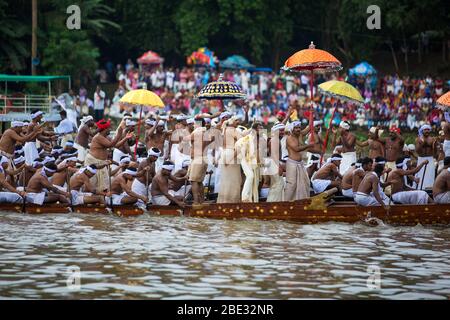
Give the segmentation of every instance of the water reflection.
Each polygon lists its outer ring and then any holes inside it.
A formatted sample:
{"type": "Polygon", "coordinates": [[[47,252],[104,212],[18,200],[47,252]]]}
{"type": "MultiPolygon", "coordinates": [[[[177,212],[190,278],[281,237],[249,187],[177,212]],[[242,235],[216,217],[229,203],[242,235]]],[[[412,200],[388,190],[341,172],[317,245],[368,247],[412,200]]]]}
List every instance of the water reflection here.
{"type": "Polygon", "coordinates": [[[146,216],[124,219],[107,216],[79,215],[50,215],[38,216],[2,213],[0,217],[0,298],[148,298],[152,299],[267,298],[377,298],[400,299],[446,299],[450,297],[450,229],[414,227],[396,228],[385,226],[373,228],[361,225],[334,224],[308,225],[270,221],[233,221],[146,216]],[[81,270],[81,291],[69,290],[66,283],[68,266],[78,266],[81,270]],[[381,290],[367,288],[368,266],[378,266],[381,271],[381,290]]]}

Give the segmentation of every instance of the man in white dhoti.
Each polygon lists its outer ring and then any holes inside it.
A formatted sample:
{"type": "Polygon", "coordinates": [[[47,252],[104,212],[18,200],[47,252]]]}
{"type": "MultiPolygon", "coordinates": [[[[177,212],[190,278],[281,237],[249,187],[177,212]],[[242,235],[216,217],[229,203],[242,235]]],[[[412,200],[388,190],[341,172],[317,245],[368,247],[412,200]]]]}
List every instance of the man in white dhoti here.
{"type": "Polygon", "coordinates": [[[438,176],[434,184],[433,189],[433,194],[434,202],[441,204],[446,204],[450,203],[450,156],[446,156],[444,160],[444,168],[438,176]]]}
{"type": "MultiPolygon", "coordinates": [[[[161,151],[157,148],[151,148],[147,153],[147,158],[139,163],[139,165],[136,177],[133,182],[132,187],[132,191],[139,195],[148,197],[150,200],[151,196],[150,190],[151,182],[157,171],[155,167],[156,162],[161,153],[161,151]]],[[[142,200],[137,200],[140,202],[142,200]]]]}
{"type": "Polygon", "coordinates": [[[175,167],[174,163],[170,161],[165,161],[162,166],[161,171],[156,174],[152,181],[151,187],[152,205],[170,205],[172,202],[179,206],[184,208],[183,197],[176,197],[172,196],[169,192],[169,180],[175,179],[175,181],[184,180],[173,177],[171,174],[175,167]]]}
{"type": "Polygon", "coordinates": [[[435,142],[434,138],[430,136],[431,130],[431,125],[422,125],[419,130],[418,138],[416,138],[416,151],[419,156],[417,160],[417,165],[419,165],[423,162],[427,160],[428,164],[422,167],[420,171],[416,173],[416,178],[420,178],[420,182],[418,183],[419,189],[423,190],[427,189],[431,189],[435,180],[435,162],[433,156],[435,153],[434,146],[435,142]]]}
{"type": "MultiPolygon", "coordinates": [[[[27,165],[32,165],[34,159],[38,158],[39,156],[37,149],[36,140],[37,139],[42,143],[47,143],[57,139],[56,135],[52,133],[42,130],[34,139],[25,143],[24,149],[25,153],[25,157],[27,165]]],[[[41,110],[36,110],[31,113],[32,120],[28,128],[28,135],[36,129],[33,128],[40,127],[39,123],[42,119],[44,114],[41,110]]]]}
{"type": "Polygon", "coordinates": [[[81,123],[76,137],[75,139],[75,143],[74,147],[78,150],[78,158],[81,162],[85,162],[84,161],[88,152],[90,142],[94,134],[91,129],[95,126],[95,123],[92,116],[86,116],[81,119],[81,123]]]}
{"type": "Polygon", "coordinates": [[[339,130],[340,136],[337,140],[337,131],[333,128],[333,141],[332,143],[333,147],[338,145],[342,145],[342,160],[340,166],[340,173],[344,174],[351,165],[351,164],[356,162],[356,154],[355,150],[356,138],[350,131],[350,124],[345,121],[341,121],[339,130]]]}
{"type": "Polygon", "coordinates": [[[337,187],[340,191],[341,185],[342,176],[339,172],[339,167],[343,157],[339,154],[333,154],[326,164],[319,169],[314,175],[311,180],[314,192],[317,194],[321,193],[330,188],[337,187]]]}
{"type": "Polygon", "coordinates": [[[137,173],[137,169],[130,167],[123,172],[117,176],[112,180],[111,187],[111,198],[107,198],[106,201],[107,204],[118,205],[127,205],[136,204],[140,198],[145,205],[148,201],[148,197],[140,195],[132,191],[131,186],[132,182],[135,177],[137,173]]]}
{"type": "Polygon", "coordinates": [[[361,182],[357,191],[354,197],[355,202],[359,205],[364,206],[382,206],[387,209],[390,201],[388,197],[383,193],[382,188],[383,183],[380,183],[380,178],[383,173],[385,168],[385,164],[376,164],[374,170],[374,171],[367,173],[361,182]]]}
{"type": "Polygon", "coordinates": [[[426,165],[429,162],[426,160],[419,165],[414,169],[408,171],[408,163],[410,160],[410,158],[403,157],[396,160],[396,169],[392,170],[388,175],[387,182],[391,182],[391,194],[392,200],[398,203],[405,204],[425,204],[433,202],[426,192],[422,190],[415,190],[406,186],[405,180],[408,175],[413,175],[420,171],[420,169],[426,165]]]}
{"type": "Polygon", "coordinates": [[[105,204],[104,197],[109,194],[100,190],[96,190],[90,182],[90,180],[97,172],[97,167],[93,165],[82,168],[70,178],[70,186],[72,201],[73,206],[85,204],[105,204]]]}
{"type": "Polygon", "coordinates": [[[292,133],[287,137],[286,142],[289,157],[286,162],[286,176],[285,197],[285,201],[291,201],[303,199],[310,197],[310,180],[304,164],[302,160],[302,152],[310,149],[314,147],[314,144],[304,145],[301,139],[301,121],[294,121],[292,124],[292,133]]]}
{"type": "Polygon", "coordinates": [[[9,160],[6,156],[0,156],[0,203],[19,203],[23,202],[23,197],[25,196],[25,192],[19,191],[11,185],[11,184],[7,182],[5,175],[5,170],[8,168],[9,160]]]}

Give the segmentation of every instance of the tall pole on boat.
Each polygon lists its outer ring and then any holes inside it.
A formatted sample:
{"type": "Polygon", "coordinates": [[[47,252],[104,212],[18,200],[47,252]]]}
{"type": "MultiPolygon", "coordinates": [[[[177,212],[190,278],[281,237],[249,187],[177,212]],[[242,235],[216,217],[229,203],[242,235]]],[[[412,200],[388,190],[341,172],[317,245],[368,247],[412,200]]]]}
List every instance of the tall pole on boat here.
{"type": "Polygon", "coordinates": [[[31,59],[31,71],[32,75],[36,75],[36,67],[34,59],[37,57],[37,0],[32,0],[32,38],[31,59]]]}

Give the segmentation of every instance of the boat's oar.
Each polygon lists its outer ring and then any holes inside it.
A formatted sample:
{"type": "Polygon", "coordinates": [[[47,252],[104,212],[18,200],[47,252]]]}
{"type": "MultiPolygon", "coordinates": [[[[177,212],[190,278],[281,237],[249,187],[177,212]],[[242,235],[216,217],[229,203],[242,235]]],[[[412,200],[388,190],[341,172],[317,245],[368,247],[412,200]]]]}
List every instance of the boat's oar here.
{"type": "Polygon", "coordinates": [[[110,200],[110,207],[112,211],[113,209],[113,205],[111,189],[112,189],[111,174],[111,169],[110,164],[107,165],[108,169],[109,186],[110,200]]]}
{"type": "Polygon", "coordinates": [[[323,145],[321,158],[320,159],[319,165],[322,166],[323,158],[326,151],[327,146],[328,142],[329,134],[332,127],[332,123],[335,115],[336,109],[337,109],[335,104],[334,103],[334,108],[331,116],[326,134],[323,145]]]}
{"type": "MultiPolygon", "coordinates": [[[[428,163],[426,164],[425,165],[424,170],[422,175],[421,182],[420,190],[424,190],[421,188],[423,188],[424,178],[425,176],[428,163]]],[[[416,190],[418,186],[418,185],[417,183],[416,190]]]]}
{"type": "MultiPolygon", "coordinates": [[[[23,189],[25,194],[26,192],[26,184],[25,186],[26,180],[26,168],[24,163],[23,170],[23,189]]],[[[26,193],[23,197],[23,199],[22,212],[25,213],[26,207],[26,193]]]]}
{"type": "Polygon", "coordinates": [[[207,188],[207,192],[206,199],[209,200],[210,190],[210,186],[211,186],[210,184],[213,171],[211,169],[208,173],[209,175],[207,188]]]}
{"type": "Polygon", "coordinates": [[[67,172],[66,176],[67,190],[69,194],[70,206],[70,207],[73,213],[75,211],[73,205],[72,196],[70,186],[70,172],[69,168],[66,168],[67,172]]]}
{"type": "MultiPolygon", "coordinates": [[[[148,200],[149,197],[149,170],[147,170],[146,175],[146,196],[148,200]]],[[[146,205],[149,205],[149,201],[148,201],[146,205]]]]}

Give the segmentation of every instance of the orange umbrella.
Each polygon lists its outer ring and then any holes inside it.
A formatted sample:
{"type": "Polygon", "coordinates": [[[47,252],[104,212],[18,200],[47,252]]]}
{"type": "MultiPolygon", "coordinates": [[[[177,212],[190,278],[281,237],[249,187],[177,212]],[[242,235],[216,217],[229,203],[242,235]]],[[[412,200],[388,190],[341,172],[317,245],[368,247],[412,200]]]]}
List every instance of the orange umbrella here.
{"type": "Polygon", "coordinates": [[[450,91],[440,97],[436,102],[439,105],[446,107],[450,107],[450,91]]]}
{"type": "MultiPolygon", "coordinates": [[[[287,59],[282,69],[288,71],[311,73],[310,83],[311,91],[311,109],[309,123],[310,121],[310,132],[313,133],[313,105],[312,107],[314,93],[313,92],[314,73],[321,73],[338,71],[342,69],[341,62],[332,55],[326,51],[314,48],[315,46],[312,41],[309,47],[310,48],[299,51],[287,59]]],[[[314,142],[314,137],[311,133],[311,142],[314,142]]]]}

